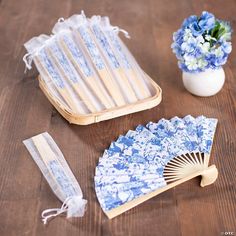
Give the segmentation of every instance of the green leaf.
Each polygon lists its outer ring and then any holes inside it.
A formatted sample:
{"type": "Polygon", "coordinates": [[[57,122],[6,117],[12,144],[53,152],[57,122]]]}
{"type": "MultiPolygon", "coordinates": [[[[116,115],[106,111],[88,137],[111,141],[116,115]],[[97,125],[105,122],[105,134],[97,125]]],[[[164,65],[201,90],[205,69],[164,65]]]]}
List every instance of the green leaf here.
{"type": "Polygon", "coordinates": [[[217,40],[226,33],[226,29],[224,27],[222,28],[219,29],[216,39],[217,37],[217,40]]]}
{"type": "Polygon", "coordinates": [[[219,30],[221,26],[219,22],[217,21],[216,20],[215,26],[211,31],[211,36],[215,38],[216,38],[216,34],[217,35],[219,30]]]}

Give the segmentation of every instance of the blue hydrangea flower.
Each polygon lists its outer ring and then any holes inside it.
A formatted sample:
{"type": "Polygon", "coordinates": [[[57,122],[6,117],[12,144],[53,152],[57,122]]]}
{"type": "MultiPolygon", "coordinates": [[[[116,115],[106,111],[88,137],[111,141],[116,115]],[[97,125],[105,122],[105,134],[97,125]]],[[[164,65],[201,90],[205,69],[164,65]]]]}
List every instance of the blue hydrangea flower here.
{"type": "Polygon", "coordinates": [[[191,15],[191,16],[185,19],[182,25],[182,28],[188,28],[189,26],[190,25],[191,25],[198,21],[198,17],[195,15],[191,15]]]}
{"type": "Polygon", "coordinates": [[[182,27],[178,31],[173,34],[173,42],[171,47],[177,58],[179,67],[184,71],[189,72],[200,72],[210,68],[215,69],[221,66],[226,63],[228,56],[232,50],[232,46],[230,40],[232,31],[229,23],[227,22],[216,19],[214,15],[208,12],[203,11],[200,17],[193,15],[184,20],[182,27]]]}
{"type": "Polygon", "coordinates": [[[206,11],[203,11],[198,23],[199,27],[203,30],[203,32],[208,30],[212,30],[210,29],[214,28],[215,24],[215,19],[214,15],[206,11]]]}

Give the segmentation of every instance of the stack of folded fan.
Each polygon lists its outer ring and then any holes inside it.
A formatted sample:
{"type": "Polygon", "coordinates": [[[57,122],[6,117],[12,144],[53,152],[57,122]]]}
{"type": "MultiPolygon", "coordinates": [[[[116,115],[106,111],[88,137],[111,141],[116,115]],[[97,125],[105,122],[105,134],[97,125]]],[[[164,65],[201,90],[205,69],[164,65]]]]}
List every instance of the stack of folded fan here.
{"type": "Polygon", "coordinates": [[[75,15],[65,20],[59,20],[55,25],[52,31],[53,36],[42,35],[33,38],[24,44],[28,52],[25,58],[26,65],[30,69],[33,60],[40,74],[41,78],[46,85],[47,89],[67,111],[76,114],[88,114],[126,105],[152,96],[151,87],[147,79],[146,75],[139,66],[118,35],[120,29],[110,25],[109,18],[106,17],[94,16],[88,20],[83,13],[80,15],[75,15]]]}

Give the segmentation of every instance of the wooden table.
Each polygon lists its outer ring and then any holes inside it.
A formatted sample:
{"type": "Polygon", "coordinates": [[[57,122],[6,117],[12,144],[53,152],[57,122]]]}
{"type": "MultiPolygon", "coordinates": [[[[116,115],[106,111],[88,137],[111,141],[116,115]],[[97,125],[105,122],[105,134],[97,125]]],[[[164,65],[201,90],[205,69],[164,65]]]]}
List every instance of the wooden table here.
{"type": "MultiPolygon", "coordinates": [[[[181,80],[181,72],[178,68],[176,59],[171,50],[172,34],[180,25],[184,18],[191,14],[200,14],[203,9],[213,12],[217,17],[230,20],[235,27],[236,17],[236,2],[232,0],[191,1],[185,0],[114,1],[98,0],[94,1],[56,0],[1,0],[0,5],[0,144],[0,236],[66,235],[75,236],[88,235],[122,235],[146,236],[151,235],[182,236],[211,236],[224,235],[224,232],[233,232],[236,236],[236,142],[236,114],[235,110],[236,94],[236,51],[233,51],[225,68],[226,82],[222,91],[214,97],[202,98],[193,96],[184,89],[181,80]],[[32,37],[44,33],[50,33],[51,28],[59,17],[67,17],[82,10],[89,16],[94,14],[109,15],[112,23],[130,32],[132,40],[125,42],[133,53],[142,67],[163,89],[163,102],[157,107],[150,110],[87,126],[77,126],[68,124],[51,105],[38,87],[36,68],[24,75],[23,56],[26,52],[22,44],[32,37]],[[181,117],[188,114],[215,117],[219,119],[211,161],[218,167],[219,177],[216,183],[203,189],[199,185],[199,178],[192,180],[166,192],[111,220],[104,215],[97,201],[93,185],[94,170],[99,157],[109,143],[123,133],[139,124],[144,124],[151,120],[156,121],[162,117],[169,118],[177,115],[181,117]],[[39,170],[22,144],[23,140],[44,131],[49,132],[63,152],[71,168],[78,180],[88,201],[88,208],[85,217],[71,220],[61,217],[54,219],[45,228],[40,219],[41,210],[62,205],[52,192],[39,170]]],[[[236,45],[235,33],[232,44],[236,45]]]]}

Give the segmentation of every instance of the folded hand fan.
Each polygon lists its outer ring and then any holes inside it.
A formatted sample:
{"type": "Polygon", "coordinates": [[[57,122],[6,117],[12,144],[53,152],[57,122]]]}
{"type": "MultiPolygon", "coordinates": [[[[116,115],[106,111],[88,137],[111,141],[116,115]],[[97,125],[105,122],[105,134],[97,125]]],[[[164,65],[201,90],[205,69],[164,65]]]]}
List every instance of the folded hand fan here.
{"type": "Polygon", "coordinates": [[[208,167],[210,154],[217,122],[217,119],[209,118],[201,116],[195,118],[189,115],[183,118],[175,117],[169,120],[162,119],[156,123],[150,122],[145,126],[139,125],[134,131],[130,130],[124,136],[120,136],[116,141],[111,143],[110,147],[105,151],[96,168],[95,179],[95,189],[98,199],[103,210],[108,217],[112,218],[126,211],[150,198],[179,184],[200,175],[202,176],[201,185],[203,187],[212,183],[216,180],[218,173],[215,165],[208,167]]]}

